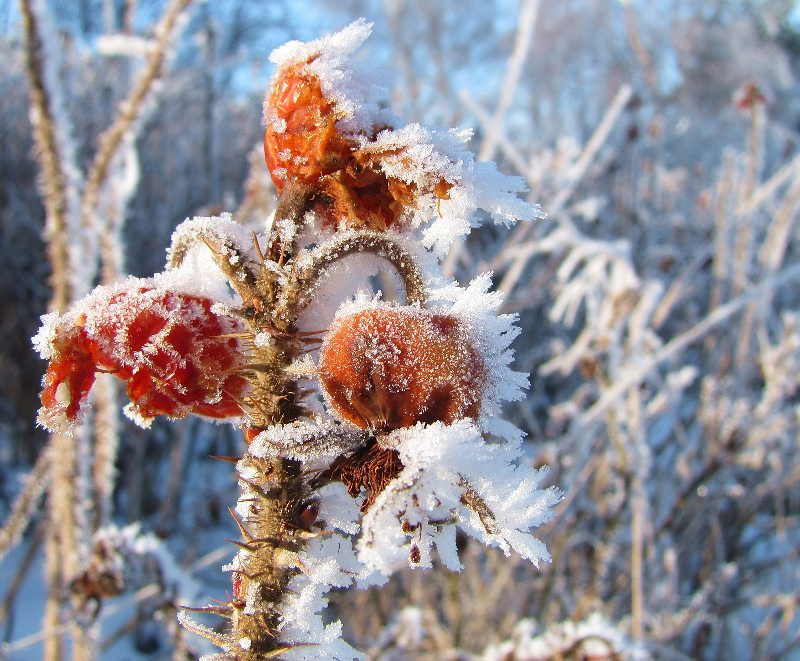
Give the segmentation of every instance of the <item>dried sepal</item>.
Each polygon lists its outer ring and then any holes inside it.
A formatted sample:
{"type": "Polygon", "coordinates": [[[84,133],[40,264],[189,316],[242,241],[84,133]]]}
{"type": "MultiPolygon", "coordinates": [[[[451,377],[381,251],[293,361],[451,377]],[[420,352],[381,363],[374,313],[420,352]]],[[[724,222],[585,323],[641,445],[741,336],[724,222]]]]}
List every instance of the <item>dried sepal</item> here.
{"type": "Polygon", "coordinates": [[[361,512],[366,512],[373,504],[378,496],[400,473],[404,467],[397,451],[391,448],[384,448],[374,439],[373,442],[351,453],[338,457],[324,473],[326,479],[337,480],[343,483],[347,489],[350,496],[354,498],[359,497],[364,491],[365,497],[360,507],[361,512]]]}

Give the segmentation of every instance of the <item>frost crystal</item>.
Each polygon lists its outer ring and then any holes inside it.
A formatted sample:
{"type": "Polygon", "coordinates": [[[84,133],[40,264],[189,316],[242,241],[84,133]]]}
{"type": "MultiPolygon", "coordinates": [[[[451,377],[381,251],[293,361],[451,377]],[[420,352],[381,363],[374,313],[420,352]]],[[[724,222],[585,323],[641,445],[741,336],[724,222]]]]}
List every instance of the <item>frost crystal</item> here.
{"type": "Polygon", "coordinates": [[[494,445],[486,442],[478,428],[469,420],[461,420],[451,425],[421,425],[392,432],[383,443],[398,452],[405,468],[377,498],[362,522],[363,533],[358,545],[358,556],[367,568],[388,576],[403,560],[411,559],[411,564],[426,567],[432,566],[432,547],[436,546],[440,560],[451,570],[461,569],[455,545],[455,525],[487,545],[500,547],[506,554],[512,549],[536,565],[551,558],[543,544],[530,535],[530,530],[552,519],[554,506],[562,496],[556,488],[538,488],[547,472],[533,469],[520,462],[519,453],[502,444],[494,445]]]}
{"type": "MultiPolygon", "coordinates": [[[[320,78],[324,94],[336,102],[338,114],[343,126],[348,132],[357,133],[363,131],[371,132],[374,124],[385,114],[379,109],[378,101],[387,96],[386,74],[366,65],[353,57],[353,53],[366,41],[372,31],[372,24],[361,18],[340,31],[322,38],[308,42],[291,41],[273,51],[269,59],[280,68],[308,62],[310,70],[320,78]]],[[[265,123],[273,121],[272,115],[265,99],[264,116],[265,123]]]]}
{"type": "Polygon", "coordinates": [[[379,133],[375,140],[362,140],[363,153],[381,155],[377,161],[381,170],[389,177],[411,184],[419,191],[431,191],[419,196],[415,208],[411,209],[412,217],[411,224],[415,227],[426,226],[423,233],[424,245],[443,257],[455,238],[466,235],[472,227],[475,212],[480,209],[486,211],[497,224],[509,225],[521,220],[543,219],[544,215],[539,206],[525,201],[518,196],[528,191],[523,178],[500,174],[493,163],[475,163],[473,154],[463,147],[472,135],[470,131],[433,131],[416,123],[394,130],[388,129],[379,133]],[[446,182],[446,192],[440,197],[433,193],[439,182],[446,182]]]}

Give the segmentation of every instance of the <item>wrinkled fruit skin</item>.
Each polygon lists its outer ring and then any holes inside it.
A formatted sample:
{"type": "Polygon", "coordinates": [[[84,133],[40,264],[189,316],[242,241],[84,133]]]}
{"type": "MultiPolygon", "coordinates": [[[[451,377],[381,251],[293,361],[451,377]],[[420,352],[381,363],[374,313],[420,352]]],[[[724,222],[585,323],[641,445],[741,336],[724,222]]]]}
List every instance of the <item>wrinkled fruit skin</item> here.
{"type": "MultiPolygon", "coordinates": [[[[354,136],[345,136],[337,126],[338,116],[335,102],[325,97],[318,77],[307,68],[312,59],[307,62],[288,66],[275,75],[267,102],[267,124],[264,136],[264,154],[271,176],[279,193],[288,187],[304,190],[310,206],[327,226],[382,231],[402,225],[406,209],[416,205],[418,192],[414,184],[387,176],[380,168],[383,153],[360,149],[359,140],[354,136]]],[[[434,192],[441,199],[447,199],[447,184],[441,181],[434,192]]],[[[374,134],[360,137],[374,140],[374,134]]]]}
{"type": "Polygon", "coordinates": [[[191,413],[216,418],[238,417],[242,415],[240,403],[248,383],[236,371],[242,361],[237,339],[221,336],[242,330],[238,320],[219,316],[211,312],[212,301],[200,297],[168,291],[139,288],[120,291],[109,296],[93,293],[79,305],[80,313],[61,318],[52,341],[52,357],[43,381],[41,418],[46,422],[63,414],[70,422],[75,420],[94,382],[96,371],[110,372],[127,382],[127,392],[136,413],[145,420],[163,414],[177,419],[191,413]]]}
{"type": "Polygon", "coordinates": [[[421,423],[443,422],[448,425],[460,418],[478,418],[486,370],[483,362],[457,317],[412,308],[388,307],[366,309],[338,318],[331,327],[320,350],[320,382],[330,408],[338,417],[361,428],[388,431],[421,423]]]}
{"type": "Polygon", "coordinates": [[[345,138],[336,130],[335,105],[324,97],[318,78],[302,70],[306,63],[287,68],[275,78],[268,103],[270,118],[267,124],[264,139],[264,148],[266,161],[277,190],[281,192],[289,181],[304,185],[316,185],[324,175],[329,175],[341,169],[350,154],[350,147],[345,138]]]}

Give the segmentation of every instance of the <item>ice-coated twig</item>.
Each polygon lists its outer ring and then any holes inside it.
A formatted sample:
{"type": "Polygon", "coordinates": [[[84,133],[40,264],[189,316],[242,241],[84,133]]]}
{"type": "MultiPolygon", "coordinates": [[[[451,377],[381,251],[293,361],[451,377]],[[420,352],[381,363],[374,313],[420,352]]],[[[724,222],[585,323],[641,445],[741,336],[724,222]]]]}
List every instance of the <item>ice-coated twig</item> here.
{"type": "Polygon", "coordinates": [[[324,458],[331,459],[366,445],[371,436],[370,432],[339,424],[321,424],[310,421],[300,421],[287,425],[275,425],[263,431],[255,437],[249,448],[249,453],[257,457],[276,457],[280,456],[306,462],[324,458]]]}
{"type": "Polygon", "coordinates": [[[83,186],[75,160],[75,150],[72,138],[72,127],[66,115],[60,78],[57,72],[58,50],[51,40],[52,28],[46,6],[41,0],[27,0],[19,4],[26,43],[26,70],[30,91],[30,110],[38,158],[42,169],[40,182],[46,213],[46,235],[49,260],[53,268],[51,309],[64,309],[75,294],[76,284],[73,280],[82,271],[79,267],[81,258],[92,258],[87,255],[74,255],[75,242],[67,241],[67,235],[79,232],[79,192],[83,186]]]}
{"type": "MultiPolygon", "coordinates": [[[[571,220],[562,213],[564,207],[587,172],[588,168],[607,139],[622,112],[633,95],[633,88],[624,84],[617,92],[597,127],[570,170],[570,174],[552,199],[545,203],[549,216],[558,219],[563,226],[575,229],[571,220]]],[[[493,259],[489,267],[492,270],[500,270],[507,262],[511,263],[497,289],[509,295],[521,277],[529,256],[516,254],[534,230],[532,225],[520,225],[513,231],[506,248],[493,259]]]]}
{"type": "Polygon", "coordinates": [[[47,488],[50,469],[50,450],[46,447],[40,454],[36,462],[25,480],[25,484],[12,505],[11,510],[0,531],[0,560],[18,543],[27,528],[42,495],[47,488]]]}
{"type": "Polygon", "coordinates": [[[618,399],[624,392],[642,382],[660,364],[678,354],[687,347],[701,339],[708,333],[742,309],[749,303],[800,278],[800,265],[794,265],[771,277],[737,297],[718,307],[697,324],[680,334],[651,354],[642,358],[635,368],[621,373],[611,386],[606,390],[594,404],[581,414],[575,426],[565,438],[565,442],[575,442],[577,436],[585,434],[618,399]]]}
{"type": "Polygon", "coordinates": [[[81,208],[82,222],[87,228],[95,225],[94,215],[99,201],[101,188],[107,180],[108,172],[114,158],[129,132],[136,123],[140,121],[157,82],[163,75],[165,64],[174,50],[172,46],[176,33],[180,30],[188,18],[186,10],[193,0],[171,0],[155,29],[154,43],[144,67],[128,98],[121,103],[115,121],[100,137],[97,152],[88,172],[81,208]]]}
{"type": "Polygon", "coordinates": [[[489,130],[485,136],[478,154],[478,160],[489,160],[493,158],[505,116],[513,100],[526,59],[527,54],[533,41],[533,36],[539,10],[539,0],[524,0],[520,8],[517,23],[518,28],[514,43],[514,48],[509,58],[506,71],[493,115],[486,125],[489,130]]]}

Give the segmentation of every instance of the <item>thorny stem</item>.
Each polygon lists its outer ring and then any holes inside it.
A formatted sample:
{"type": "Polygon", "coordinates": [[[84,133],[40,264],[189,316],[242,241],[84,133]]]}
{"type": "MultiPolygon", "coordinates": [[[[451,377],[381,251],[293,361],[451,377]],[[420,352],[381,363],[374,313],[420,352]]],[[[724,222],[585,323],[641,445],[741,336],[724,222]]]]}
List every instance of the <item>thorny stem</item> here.
{"type": "MultiPolygon", "coordinates": [[[[410,253],[394,238],[362,230],[335,237],[313,249],[297,250],[296,246],[283,247],[285,228],[277,226],[269,238],[265,256],[256,243],[259,263],[230,239],[207,228],[189,239],[181,239],[171,248],[168,268],[178,268],[197,240],[207,245],[220,269],[243,301],[238,313],[250,327],[244,339],[250,361],[243,369],[252,386],[243,404],[251,431],[257,432],[276,425],[293,423],[305,415],[299,390],[289,368],[310,341],[295,325],[299,315],[311,301],[314,289],[330,267],[351,255],[371,253],[387,261],[402,279],[409,304],[424,305],[426,298],[423,277],[410,253]]],[[[315,507],[312,493],[320,480],[302,472],[300,461],[285,456],[264,459],[248,452],[237,464],[241,494],[234,516],[243,541],[232,542],[240,549],[232,565],[234,594],[228,604],[203,610],[230,619],[230,632],[221,634],[192,621],[185,612],[180,615],[184,627],[204,636],[224,650],[220,658],[250,661],[275,657],[291,648],[279,639],[283,604],[290,578],[305,570],[298,557],[307,540],[321,533],[307,512],[315,507]]],[[[356,434],[340,440],[334,430],[330,443],[351,445],[367,440],[356,434]]]]}

